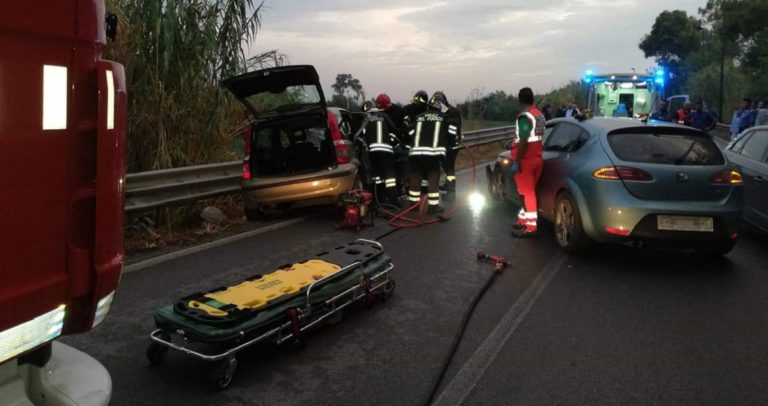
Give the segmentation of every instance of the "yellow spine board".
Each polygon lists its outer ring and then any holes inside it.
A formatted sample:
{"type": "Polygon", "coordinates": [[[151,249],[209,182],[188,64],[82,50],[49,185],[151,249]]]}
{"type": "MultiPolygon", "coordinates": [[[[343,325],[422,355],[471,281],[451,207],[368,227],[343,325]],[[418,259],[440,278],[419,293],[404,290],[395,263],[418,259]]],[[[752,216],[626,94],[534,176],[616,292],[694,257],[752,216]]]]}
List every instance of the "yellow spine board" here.
{"type": "Polygon", "coordinates": [[[256,280],[244,282],[221,291],[211,293],[204,295],[209,300],[208,304],[194,300],[189,302],[190,307],[202,310],[213,316],[226,316],[227,312],[218,309],[209,303],[225,305],[231,304],[240,309],[258,309],[267,306],[270,302],[283,296],[295,294],[315,281],[327,277],[341,270],[340,266],[326,261],[318,260],[310,260],[303,263],[294,264],[289,268],[277,270],[256,280]]]}

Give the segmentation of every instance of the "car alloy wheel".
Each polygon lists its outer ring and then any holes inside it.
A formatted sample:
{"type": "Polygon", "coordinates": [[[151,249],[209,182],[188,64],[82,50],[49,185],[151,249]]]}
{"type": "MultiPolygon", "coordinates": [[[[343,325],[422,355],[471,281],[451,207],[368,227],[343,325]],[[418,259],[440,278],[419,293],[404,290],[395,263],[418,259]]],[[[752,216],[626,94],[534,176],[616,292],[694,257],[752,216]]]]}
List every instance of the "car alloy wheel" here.
{"type": "Polygon", "coordinates": [[[503,178],[500,171],[497,167],[493,170],[486,166],[486,172],[488,183],[488,190],[489,194],[493,200],[498,201],[503,201],[503,178]]]}
{"type": "Polygon", "coordinates": [[[567,192],[561,192],[558,196],[555,202],[554,223],[554,230],[556,239],[562,250],[570,254],[577,254],[583,251],[591,245],[591,241],[584,231],[580,214],[577,204],[571,195],[567,192]]]}
{"type": "Polygon", "coordinates": [[[573,244],[573,239],[576,226],[576,221],[573,207],[569,199],[565,198],[561,198],[556,212],[555,223],[555,230],[558,242],[561,247],[569,247],[573,244]]]}

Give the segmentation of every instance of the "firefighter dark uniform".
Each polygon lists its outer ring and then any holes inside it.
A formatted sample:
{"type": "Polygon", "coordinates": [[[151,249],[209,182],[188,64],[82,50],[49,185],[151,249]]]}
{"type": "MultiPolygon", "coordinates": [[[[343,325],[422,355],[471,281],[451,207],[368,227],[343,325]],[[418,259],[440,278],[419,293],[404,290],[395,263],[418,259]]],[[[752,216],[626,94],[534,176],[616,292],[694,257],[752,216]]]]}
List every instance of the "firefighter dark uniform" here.
{"type": "Polygon", "coordinates": [[[414,94],[411,103],[407,104],[403,109],[404,116],[403,119],[403,138],[401,139],[406,145],[402,148],[395,148],[395,156],[396,176],[398,180],[398,186],[401,190],[410,186],[409,172],[409,152],[407,146],[411,144],[410,135],[410,131],[415,128],[416,117],[426,111],[429,96],[424,90],[420,90],[414,94]]]}
{"type": "Polygon", "coordinates": [[[397,205],[397,197],[394,156],[394,146],[399,142],[393,131],[394,125],[388,115],[379,109],[371,109],[367,114],[361,129],[363,141],[368,148],[371,167],[371,174],[375,189],[376,195],[379,201],[397,205]]]}
{"type": "Polygon", "coordinates": [[[515,182],[519,193],[522,199],[522,207],[518,215],[516,227],[513,231],[517,236],[531,235],[537,232],[537,204],[536,187],[543,169],[542,146],[542,138],[544,133],[546,122],[544,115],[534,105],[527,108],[518,115],[515,136],[511,150],[511,159],[519,164],[519,169],[514,175],[515,182]],[[518,150],[522,140],[527,140],[527,146],[523,156],[518,158],[518,150]]]}
{"type": "Polygon", "coordinates": [[[414,95],[411,103],[405,106],[403,110],[404,114],[404,126],[407,132],[413,129],[415,125],[416,117],[426,111],[429,98],[425,90],[419,90],[414,95]]]}
{"type": "Polygon", "coordinates": [[[416,117],[414,128],[410,132],[410,146],[409,157],[410,175],[409,202],[414,203],[420,202],[421,194],[420,186],[423,179],[427,181],[428,202],[429,206],[428,212],[432,214],[440,213],[444,210],[440,205],[439,180],[440,176],[440,161],[446,154],[446,141],[448,130],[448,125],[445,119],[445,115],[440,109],[444,102],[436,99],[435,103],[430,105],[429,109],[416,117]]]}
{"type": "Polygon", "coordinates": [[[461,116],[459,110],[449,105],[445,115],[446,122],[448,126],[446,155],[443,160],[442,164],[446,177],[445,189],[446,193],[446,200],[451,201],[455,200],[456,185],[455,162],[461,147],[462,136],[461,131],[461,116]]]}

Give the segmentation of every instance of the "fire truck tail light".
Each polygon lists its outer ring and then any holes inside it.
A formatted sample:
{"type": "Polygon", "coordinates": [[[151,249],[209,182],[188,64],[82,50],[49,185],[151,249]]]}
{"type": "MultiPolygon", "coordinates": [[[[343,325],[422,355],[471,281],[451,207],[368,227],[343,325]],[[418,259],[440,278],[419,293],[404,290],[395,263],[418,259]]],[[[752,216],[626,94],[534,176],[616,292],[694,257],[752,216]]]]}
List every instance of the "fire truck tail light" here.
{"type": "Polygon", "coordinates": [[[92,326],[93,329],[104,320],[111,308],[111,305],[114,299],[115,291],[112,292],[100,299],[97,304],[94,316],[94,320],[92,326]]]}
{"type": "Polygon", "coordinates": [[[114,76],[112,70],[106,70],[107,96],[107,130],[114,130],[115,112],[115,95],[114,76]]]}
{"type": "Polygon", "coordinates": [[[0,332],[0,363],[17,356],[42,344],[52,340],[59,336],[62,331],[65,315],[65,305],[60,305],[56,309],[4,331],[0,332]]]}
{"type": "Polygon", "coordinates": [[[43,65],[43,111],[42,124],[43,130],[61,130],[67,128],[67,86],[68,76],[67,67],[48,65],[43,65]]]}

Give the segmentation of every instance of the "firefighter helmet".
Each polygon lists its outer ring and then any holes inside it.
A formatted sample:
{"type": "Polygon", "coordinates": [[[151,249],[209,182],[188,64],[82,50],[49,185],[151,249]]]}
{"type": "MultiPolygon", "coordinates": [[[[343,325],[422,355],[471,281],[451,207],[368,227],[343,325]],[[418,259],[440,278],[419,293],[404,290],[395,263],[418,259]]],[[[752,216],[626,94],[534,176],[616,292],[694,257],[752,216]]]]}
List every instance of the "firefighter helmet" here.
{"type": "Polygon", "coordinates": [[[376,101],[376,107],[380,109],[385,109],[391,106],[392,103],[390,98],[387,94],[383,93],[377,96],[376,101]]]}
{"type": "Polygon", "coordinates": [[[425,105],[427,104],[429,96],[425,90],[418,90],[414,95],[412,99],[413,102],[418,104],[425,105]]]}
{"type": "Polygon", "coordinates": [[[429,107],[438,110],[443,110],[443,108],[449,106],[445,94],[440,91],[436,91],[432,96],[429,101],[429,107]]]}

